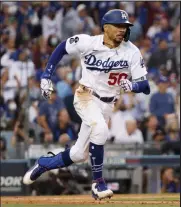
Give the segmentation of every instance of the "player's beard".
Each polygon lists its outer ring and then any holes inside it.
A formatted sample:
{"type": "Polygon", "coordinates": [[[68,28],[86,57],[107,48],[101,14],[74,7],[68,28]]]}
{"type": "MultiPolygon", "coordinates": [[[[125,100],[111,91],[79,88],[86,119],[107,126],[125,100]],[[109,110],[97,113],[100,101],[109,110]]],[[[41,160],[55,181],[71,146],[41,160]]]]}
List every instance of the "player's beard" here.
{"type": "Polygon", "coordinates": [[[115,42],[120,44],[124,39],[125,33],[119,33],[121,34],[117,34],[115,38],[115,42]]]}

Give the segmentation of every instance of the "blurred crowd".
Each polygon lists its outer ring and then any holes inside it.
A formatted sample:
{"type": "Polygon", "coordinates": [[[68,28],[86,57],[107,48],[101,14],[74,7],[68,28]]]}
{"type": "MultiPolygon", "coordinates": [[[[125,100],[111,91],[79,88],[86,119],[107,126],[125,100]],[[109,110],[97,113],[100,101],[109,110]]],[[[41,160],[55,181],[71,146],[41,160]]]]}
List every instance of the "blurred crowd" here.
{"type": "MultiPolygon", "coordinates": [[[[49,57],[54,49],[60,42],[73,35],[83,33],[91,35],[97,35],[101,34],[100,22],[102,17],[108,10],[116,8],[126,10],[129,15],[131,21],[134,25],[131,29],[131,33],[130,40],[139,47],[147,66],[149,83],[151,87],[151,94],[147,96],[143,94],[126,93],[120,95],[109,123],[110,132],[108,142],[113,143],[138,143],[151,142],[160,143],[164,141],[171,143],[180,141],[180,130],[179,126],[180,122],[180,81],[179,77],[180,73],[180,6],[179,2],[97,2],[93,1],[85,2],[21,2],[2,2],[0,13],[0,29],[1,33],[0,52],[1,63],[0,64],[1,81],[0,100],[0,108],[1,130],[8,130],[13,131],[13,135],[11,139],[11,143],[14,147],[19,143],[23,142],[27,144],[38,143],[48,144],[52,143],[56,143],[64,146],[77,139],[81,121],[79,117],[76,113],[73,106],[73,95],[78,85],[78,81],[81,76],[81,67],[79,59],[75,56],[69,56],[65,55],[58,65],[55,73],[52,78],[55,89],[50,100],[46,101],[42,99],[40,88],[40,78],[44,70],[49,57]]],[[[1,149],[6,149],[6,140],[1,136],[1,149]]]]}

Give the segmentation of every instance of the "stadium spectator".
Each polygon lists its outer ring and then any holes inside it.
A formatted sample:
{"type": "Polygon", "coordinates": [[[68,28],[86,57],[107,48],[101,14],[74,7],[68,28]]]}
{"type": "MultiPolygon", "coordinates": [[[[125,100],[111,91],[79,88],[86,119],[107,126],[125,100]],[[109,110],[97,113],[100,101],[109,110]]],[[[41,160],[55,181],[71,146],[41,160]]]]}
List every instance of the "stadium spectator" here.
{"type": "Polygon", "coordinates": [[[36,139],[35,131],[33,129],[32,130],[28,124],[28,120],[26,120],[26,113],[24,109],[23,109],[19,115],[17,120],[14,126],[13,134],[11,138],[11,143],[12,145],[15,149],[16,153],[14,158],[16,158],[23,159],[25,155],[25,151],[29,145],[34,143],[36,139]]]}
{"type": "Polygon", "coordinates": [[[69,1],[61,2],[62,7],[59,11],[60,15],[62,18],[61,31],[63,31],[62,34],[61,40],[64,40],[76,34],[77,34],[78,30],[78,26],[80,21],[78,15],[76,11],[72,6],[73,3],[69,1]]]}
{"type": "Polygon", "coordinates": [[[164,18],[161,18],[160,22],[161,30],[160,32],[156,33],[153,39],[153,41],[155,44],[159,44],[157,43],[161,40],[164,40],[169,43],[170,41],[171,43],[173,36],[172,38],[172,34],[169,28],[169,24],[168,19],[164,18]]]}
{"type": "Polygon", "coordinates": [[[163,168],[161,171],[161,193],[179,193],[180,191],[180,182],[178,178],[176,177],[175,177],[174,173],[174,169],[172,168],[163,168]]]}
{"type": "Polygon", "coordinates": [[[31,38],[35,38],[39,37],[42,33],[41,18],[41,14],[40,16],[41,10],[41,3],[39,2],[33,2],[32,4],[32,8],[31,13],[29,18],[30,28],[31,34],[31,38]]]}
{"type": "Polygon", "coordinates": [[[45,69],[49,56],[50,55],[45,54],[41,54],[40,59],[40,69],[39,67],[36,71],[35,77],[38,82],[40,82],[41,76],[43,73],[45,69]]]}
{"type": "Polygon", "coordinates": [[[17,93],[19,92],[27,89],[28,81],[28,77],[33,76],[34,76],[35,72],[35,70],[34,65],[29,56],[29,51],[26,49],[18,50],[18,60],[13,62],[10,66],[6,71],[7,75],[8,76],[4,85],[3,92],[4,98],[6,102],[9,99],[14,99],[17,93]]]}
{"type": "Polygon", "coordinates": [[[96,25],[93,29],[91,33],[92,36],[99,35],[103,32],[101,32],[101,27],[98,25],[96,25]]]}
{"type": "Polygon", "coordinates": [[[161,30],[161,24],[160,19],[161,21],[161,17],[162,16],[159,15],[155,16],[153,23],[149,28],[146,35],[147,35],[148,38],[153,39],[157,33],[159,33],[161,30]]]}
{"type": "Polygon", "coordinates": [[[121,9],[127,11],[128,14],[135,14],[135,2],[129,2],[121,1],[119,7],[121,9]]]}
{"type": "Polygon", "coordinates": [[[61,110],[65,108],[63,101],[58,97],[57,98],[57,93],[55,89],[52,94],[51,99],[50,99],[47,101],[42,102],[39,107],[39,114],[37,118],[38,124],[42,127],[45,134],[46,135],[48,136],[47,140],[51,139],[49,138],[50,136],[52,141],[53,140],[53,136],[55,129],[57,125],[58,114],[61,110]]]}
{"type": "Polygon", "coordinates": [[[169,114],[171,114],[175,113],[174,100],[171,94],[167,93],[168,83],[168,79],[165,77],[160,77],[160,78],[158,81],[158,89],[159,91],[153,94],[150,101],[150,111],[153,115],[157,116],[158,122],[159,120],[160,125],[165,126],[166,118],[169,114]]]}
{"type": "Polygon", "coordinates": [[[145,102],[144,97],[142,94],[126,93],[121,95],[125,104],[127,113],[130,113],[131,116],[138,121],[142,121],[144,117],[144,113],[146,112],[146,106],[145,102]]]}
{"type": "Polygon", "coordinates": [[[3,56],[2,54],[1,62],[1,66],[3,67],[7,67],[7,68],[11,67],[11,66],[13,63],[13,54],[15,51],[15,40],[13,39],[8,39],[7,43],[5,44],[6,50],[5,49],[3,56]]]}
{"type": "Polygon", "coordinates": [[[109,138],[116,143],[117,142],[119,142],[119,138],[125,135],[126,133],[126,120],[130,119],[130,120],[134,119],[132,115],[127,110],[127,108],[124,101],[122,96],[121,96],[116,103],[114,112],[112,113],[109,125],[110,131],[109,138]],[[120,127],[121,125],[121,129],[120,131],[120,127]]]}
{"type": "Polygon", "coordinates": [[[164,129],[158,128],[153,135],[152,139],[156,144],[156,146],[160,148],[161,147],[160,143],[164,141],[166,141],[166,134],[164,129]]]}
{"type": "Polygon", "coordinates": [[[80,60],[76,58],[72,58],[70,62],[70,66],[72,70],[72,82],[79,81],[81,77],[81,74],[82,70],[80,64],[80,60]]]}
{"type": "Polygon", "coordinates": [[[150,57],[149,61],[148,62],[148,67],[149,71],[154,70],[159,76],[159,70],[161,66],[165,66],[163,67],[168,71],[166,72],[175,71],[175,56],[174,52],[170,47],[169,49],[168,44],[166,40],[161,39],[159,42],[159,44],[158,49],[155,50],[150,57]]]}
{"type": "Polygon", "coordinates": [[[117,8],[119,5],[119,3],[114,1],[109,1],[111,2],[107,1],[101,2],[91,1],[89,6],[91,9],[93,17],[94,20],[97,25],[100,25],[101,21],[102,18],[105,13],[109,10],[117,8]]]}
{"type": "Polygon", "coordinates": [[[56,34],[52,34],[54,35],[49,35],[48,37],[45,51],[41,51],[44,53],[45,52],[49,54],[47,55],[51,55],[51,54],[56,47],[60,42],[60,40],[56,34]]]}
{"type": "Polygon", "coordinates": [[[0,153],[1,151],[0,156],[0,160],[4,160],[8,158],[7,152],[6,141],[4,137],[0,137],[0,153]]]}
{"type": "Polygon", "coordinates": [[[37,123],[37,119],[39,111],[38,107],[39,101],[36,99],[32,99],[29,107],[28,114],[28,119],[30,124],[35,123],[37,123]]]}
{"type": "Polygon", "coordinates": [[[145,38],[141,41],[140,50],[144,59],[145,65],[147,65],[148,61],[150,58],[152,51],[152,50],[151,46],[152,48],[151,40],[149,38],[145,38]]]}
{"type": "Polygon", "coordinates": [[[71,68],[66,68],[64,67],[63,69],[63,67],[59,69],[60,78],[61,80],[57,82],[56,87],[58,98],[59,96],[62,100],[63,99],[67,96],[72,95],[72,90],[71,86],[72,82],[72,72],[71,68]]]}
{"type": "Polygon", "coordinates": [[[132,14],[128,16],[130,17],[129,18],[130,22],[134,25],[131,29],[130,37],[130,41],[134,42],[142,38],[143,33],[141,24],[139,22],[136,17],[132,14]]]}
{"type": "Polygon", "coordinates": [[[55,131],[54,141],[57,142],[63,146],[70,143],[71,141],[75,141],[76,140],[78,135],[76,133],[73,125],[72,124],[68,113],[67,110],[63,109],[58,114],[58,118],[57,127],[55,131]]]}
{"type": "Polygon", "coordinates": [[[50,7],[47,8],[46,14],[43,15],[42,20],[42,30],[44,41],[46,42],[49,36],[52,35],[56,35],[60,38],[58,39],[62,39],[62,31],[61,29],[62,19],[59,13],[56,13],[56,9],[55,8],[50,6],[50,7]]]}
{"type": "Polygon", "coordinates": [[[143,128],[142,133],[143,131],[143,136],[145,141],[152,141],[153,139],[153,135],[157,132],[155,131],[159,128],[159,124],[156,116],[154,115],[149,115],[151,116],[147,117],[147,119],[143,128]]]}
{"type": "Polygon", "coordinates": [[[41,92],[39,86],[39,85],[36,81],[34,77],[30,76],[28,79],[28,90],[26,91],[27,95],[26,93],[26,99],[28,99],[31,103],[31,100],[36,100],[41,99],[39,100],[43,99],[41,97],[41,92]]]}
{"type": "Polygon", "coordinates": [[[176,116],[176,114],[173,115],[168,117],[167,120],[166,128],[167,134],[166,139],[167,137],[167,141],[176,141],[180,140],[180,133],[178,120],[176,116]]]}
{"type": "Polygon", "coordinates": [[[176,70],[177,74],[180,74],[180,22],[176,27],[173,32],[173,38],[175,46],[175,52],[176,66],[176,70]]]}
{"type": "Polygon", "coordinates": [[[171,28],[173,28],[177,27],[177,26],[180,21],[180,6],[179,2],[177,2],[173,1],[175,2],[170,2],[168,5],[168,10],[167,12],[169,17],[169,21],[171,28]]]}
{"type": "Polygon", "coordinates": [[[86,5],[85,4],[82,4],[78,5],[76,10],[77,10],[80,21],[78,31],[80,33],[89,34],[89,36],[92,32],[95,26],[95,24],[92,18],[93,17],[88,16],[87,11],[86,5]]]}
{"type": "Polygon", "coordinates": [[[177,77],[175,73],[172,73],[169,78],[169,85],[167,91],[168,93],[172,94],[173,97],[176,103],[176,98],[178,94],[180,89],[179,88],[178,78],[177,77]]]}
{"type": "Polygon", "coordinates": [[[144,141],[142,133],[137,127],[137,123],[136,120],[132,119],[129,119],[125,121],[126,133],[121,135],[119,138],[118,136],[116,141],[115,139],[115,143],[136,143],[143,144],[144,141]]]}
{"type": "Polygon", "coordinates": [[[67,96],[64,98],[64,102],[68,112],[69,116],[71,120],[76,126],[75,126],[77,130],[77,132],[81,124],[81,120],[76,111],[75,110],[74,105],[73,107],[74,95],[75,91],[78,87],[78,83],[77,82],[73,82],[75,83],[72,83],[71,88],[72,86],[72,94],[67,96]]]}

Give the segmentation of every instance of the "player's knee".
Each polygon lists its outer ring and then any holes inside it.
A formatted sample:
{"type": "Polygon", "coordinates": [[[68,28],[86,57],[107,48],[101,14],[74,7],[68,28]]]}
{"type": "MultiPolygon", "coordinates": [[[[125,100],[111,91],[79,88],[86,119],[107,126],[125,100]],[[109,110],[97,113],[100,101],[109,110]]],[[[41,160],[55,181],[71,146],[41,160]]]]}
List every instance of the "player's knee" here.
{"type": "Polygon", "coordinates": [[[71,148],[70,153],[70,157],[72,161],[76,163],[81,162],[83,162],[87,160],[88,158],[88,151],[85,151],[82,149],[77,148],[75,145],[71,148]]]}
{"type": "Polygon", "coordinates": [[[90,141],[96,144],[100,145],[104,145],[107,139],[109,131],[108,132],[108,127],[106,123],[102,122],[104,123],[98,123],[92,128],[92,132],[90,141]]]}

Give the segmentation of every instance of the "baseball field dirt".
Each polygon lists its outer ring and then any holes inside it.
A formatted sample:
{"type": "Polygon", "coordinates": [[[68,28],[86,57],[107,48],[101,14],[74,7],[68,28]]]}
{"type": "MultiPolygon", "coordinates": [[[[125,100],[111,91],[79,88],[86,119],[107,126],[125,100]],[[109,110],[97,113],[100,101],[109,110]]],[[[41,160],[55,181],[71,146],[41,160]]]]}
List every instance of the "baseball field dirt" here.
{"type": "Polygon", "coordinates": [[[1,206],[4,207],[61,207],[59,206],[66,207],[80,207],[78,206],[87,207],[122,207],[175,207],[180,206],[180,195],[178,194],[138,194],[132,195],[134,194],[130,194],[128,195],[115,195],[110,199],[100,201],[96,201],[89,195],[84,195],[62,196],[26,196],[22,197],[16,196],[18,197],[1,197],[1,206]]]}

